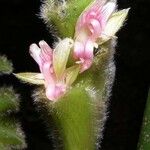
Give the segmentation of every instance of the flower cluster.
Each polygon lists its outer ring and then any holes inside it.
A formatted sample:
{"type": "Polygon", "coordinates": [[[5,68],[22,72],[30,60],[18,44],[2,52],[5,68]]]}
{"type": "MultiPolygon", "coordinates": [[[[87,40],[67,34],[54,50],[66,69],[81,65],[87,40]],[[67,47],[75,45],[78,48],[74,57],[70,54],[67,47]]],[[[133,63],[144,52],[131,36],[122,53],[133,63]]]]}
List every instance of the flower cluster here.
{"type": "Polygon", "coordinates": [[[82,72],[88,69],[92,65],[92,61],[94,57],[93,53],[94,47],[97,47],[97,39],[101,37],[103,33],[107,23],[108,22],[110,17],[115,10],[116,6],[116,3],[111,1],[106,3],[106,2],[98,0],[92,3],[91,6],[82,13],[77,22],[75,35],[74,54],[74,58],[78,60],[81,64],[81,72],[82,72]]]}
{"type": "MultiPolygon", "coordinates": [[[[71,86],[71,85],[76,79],[79,73],[81,73],[85,71],[91,67],[94,57],[94,48],[96,48],[100,45],[114,37],[116,33],[122,25],[128,13],[129,9],[125,9],[120,11],[116,11],[116,0],[105,1],[107,0],[94,0],[82,13],[79,17],[76,24],[75,31],[74,39],[66,38],[60,41],[57,46],[53,49],[44,41],[39,41],[39,47],[35,44],[30,45],[30,54],[38,64],[40,69],[41,74],[35,77],[41,84],[40,80],[44,80],[41,82],[44,83],[46,90],[46,95],[49,100],[54,101],[58,100],[62,96],[64,95],[71,86]],[[74,65],[68,68],[67,67],[67,63],[72,50],[72,57],[74,61],[74,65]]],[[[33,82],[33,75],[32,77],[32,84],[33,82]]]]}
{"type": "Polygon", "coordinates": [[[67,38],[59,42],[59,43],[54,50],[51,49],[48,44],[44,41],[40,41],[39,44],[39,48],[36,44],[32,44],[30,47],[30,53],[31,55],[38,64],[41,72],[42,78],[43,78],[45,82],[46,94],[47,98],[54,101],[56,100],[66,93],[67,90],[72,83],[73,83],[77,76],[79,71],[79,67],[77,66],[73,66],[69,68],[66,68],[67,63],[71,48],[73,45],[73,40],[67,38]]]}

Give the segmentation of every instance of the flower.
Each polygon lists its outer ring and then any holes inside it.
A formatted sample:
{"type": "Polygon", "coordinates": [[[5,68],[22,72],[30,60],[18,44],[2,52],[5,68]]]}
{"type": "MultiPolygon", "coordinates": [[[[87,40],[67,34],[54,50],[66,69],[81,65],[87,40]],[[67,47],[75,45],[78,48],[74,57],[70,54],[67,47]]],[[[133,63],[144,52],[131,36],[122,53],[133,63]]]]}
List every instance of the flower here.
{"type": "Polygon", "coordinates": [[[92,64],[93,59],[94,55],[93,52],[95,44],[96,40],[99,38],[103,31],[106,25],[107,21],[110,16],[114,11],[116,7],[116,3],[111,1],[107,3],[105,1],[101,1],[97,0],[98,1],[95,1],[82,13],[77,22],[75,35],[74,54],[74,58],[78,60],[78,63],[81,63],[81,72],[82,72],[88,69],[92,64]]]}
{"type": "Polygon", "coordinates": [[[66,93],[76,79],[79,73],[83,72],[91,67],[94,57],[94,48],[98,48],[99,45],[109,40],[113,37],[115,37],[116,32],[120,29],[124,22],[127,16],[129,9],[124,9],[116,12],[116,0],[94,0],[83,12],[79,17],[75,28],[75,32],[74,41],[69,38],[62,39],[53,50],[45,41],[39,41],[39,46],[36,44],[32,44],[30,47],[30,54],[38,64],[40,69],[40,73],[30,73],[32,72],[13,74],[18,78],[26,82],[38,85],[45,85],[47,98],[52,101],[56,101],[66,93]],[[70,52],[73,47],[73,55],[77,64],[68,68],[66,68],[70,52]]]}
{"type": "Polygon", "coordinates": [[[39,44],[39,48],[36,44],[32,44],[30,47],[30,54],[38,64],[41,72],[41,76],[39,76],[39,78],[43,77],[46,90],[46,95],[49,100],[54,101],[55,101],[65,94],[67,90],[77,77],[79,71],[79,67],[77,65],[66,69],[66,67],[67,63],[71,48],[73,45],[73,40],[66,38],[58,43],[58,44],[54,50],[44,41],[40,41],[39,44]]]}
{"type": "Polygon", "coordinates": [[[123,23],[127,15],[127,11],[125,12],[121,12],[121,11],[117,13],[115,11],[116,9],[116,2],[115,0],[111,0],[107,2],[105,1],[107,0],[96,0],[87,8],[86,8],[80,16],[77,22],[75,30],[75,39],[73,56],[77,62],[75,63],[79,63],[81,67],[79,72],[82,72],[90,68],[92,64],[94,56],[94,47],[97,48],[99,44],[104,42],[112,38],[119,29],[123,23]]]}

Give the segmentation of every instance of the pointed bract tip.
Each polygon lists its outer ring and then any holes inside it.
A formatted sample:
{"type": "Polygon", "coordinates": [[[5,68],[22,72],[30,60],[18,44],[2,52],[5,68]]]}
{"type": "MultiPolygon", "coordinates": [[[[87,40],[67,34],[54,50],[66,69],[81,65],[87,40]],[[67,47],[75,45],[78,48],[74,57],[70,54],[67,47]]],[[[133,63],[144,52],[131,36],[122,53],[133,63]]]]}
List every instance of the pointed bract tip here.
{"type": "Polygon", "coordinates": [[[70,38],[66,38],[63,40],[62,41],[66,42],[66,44],[71,48],[73,45],[74,41],[70,38]],[[68,43],[69,44],[67,44],[67,43],[68,43]]]}

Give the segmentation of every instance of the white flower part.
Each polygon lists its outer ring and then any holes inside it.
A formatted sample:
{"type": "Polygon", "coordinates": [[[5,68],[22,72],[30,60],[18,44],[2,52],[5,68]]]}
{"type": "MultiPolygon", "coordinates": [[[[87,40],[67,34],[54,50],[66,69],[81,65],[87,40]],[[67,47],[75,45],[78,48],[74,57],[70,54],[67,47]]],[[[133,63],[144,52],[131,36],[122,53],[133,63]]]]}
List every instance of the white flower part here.
{"type": "Polygon", "coordinates": [[[36,62],[40,65],[41,63],[41,57],[40,59],[41,50],[36,44],[32,44],[29,49],[30,54],[36,62]]]}
{"type": "Polygon", "coordinates": [[[130,9],[129,7],[128,9],[124,9],[117,12],[113,13],[109,19],[103,32],[102,33],[102,34],[99,41],[100,41],[100,44],[105,42],[112,38],[114,38],[116,33],[120,30],[123,25],[123,23],[124,23],[130,9]]]}

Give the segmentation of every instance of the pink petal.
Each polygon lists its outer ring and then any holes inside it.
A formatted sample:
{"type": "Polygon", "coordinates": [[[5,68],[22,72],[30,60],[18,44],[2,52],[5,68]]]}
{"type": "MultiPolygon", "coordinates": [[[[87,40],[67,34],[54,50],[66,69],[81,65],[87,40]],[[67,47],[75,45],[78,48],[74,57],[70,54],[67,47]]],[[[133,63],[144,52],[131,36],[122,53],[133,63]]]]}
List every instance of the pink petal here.
{"type": "Polygon", "coordinates": [[[92,63],[93,62],[89,59],[90,60],[87,59],[85,60],[84,61],[84,62],[81,66],[80,71],[81,73],[87,70],[91,67],[92,63]]]}
{"type": "Polygon", "coordinates": [[[42,65],[41,71],[44,77],[45,81],[45,86],[47,87],[49,85],[54,85],[55,83],[55,76],[51,71],[52,64],[49,62],[45,63],[42,65]]]}
{"type": "Polygon", "coordinates": [[[41,58],[42,57],[44,61],[52,61],[52,54],[53,54],[52,50],[48,44],[44,41],[40,41],[39,44],[40,47],[42,52],[41,54],[41,58]]]}
{"type": "Polygon", "coordinates": [[[40,49],[36,44],[32,44],[30,47],[30,54],[38,64],[40,68],[40,69],[42,73],[42,70],[43,64],[49,62],[51,65],[52,61],[52,50],[45,41],[40,41],[39,43],[40,49]]]}
{"type": "MultiPolygon", "coordinates": [[[[32,44],[30,47],[30,53],[31,55],[39,65],[41,72],[41,74],[45,81],[46,95],[49,100],[55,101],[59,98],[65,94],[67,87],[68,86],[62,83],[57,83],[58,81],[54,72],[53,65],[53,52],[51,48],[49,46],[45,41],[40,41],[39,43],[40,49],[36,44],[32,44]]],[[[63,82],[64,80],[63,76],[60,80],[63,82]]]]}
{"type": "Polygon", "coordinates": [[[86,25],[90,23],[90,19],[97,19],[99,21],[97,17],[98,17],[101,12],[102,8],[105,3],[106,0],[95,0],[90,6],[86,8],[80,16],[77,22],[76,27],[76,34],[80,33],[80,30],[86,26],[86,25]]]}
{"type": "Polygon", "coordinates": [[[60,97],[64,95],[66,91],[66,86],[62,84],[57,84],[59,85],[55,84],[57,85],[48,85],[46,89],[46,95],[49,100],[53,101],[57,101],[60,97]]]}
{"type": "Polygon", "coordinates": [[[82,28],[86,28],[86,25],[92,25],[93,27],[93,33],[97,33],[98,30],[99,35],[100,34],[106,25],[107,21],[111,14],[115,11],[116,7],[116,2],[114,1],[106,2],[106,0],[96,0],[90,5],[92,6],[90,6],[84,11],[83,12],[79,18],[76,25],[76,34],[79,34],[82,29],[82,28]],[[97,26],[98,28],[97,24],[95,29],[95,23],[94,23],[95,21],[92,23],[90,22],[94,19],[95,20],[97,20],[98,23],[99,21],[99,29],[97,30],[97,26]]]}
{"type": "Polygon", "coordinates": [[[114,11],[115,11],[116,7],[116,2],[115,1],[111,1],[109,2],[108,2],[104,5],[98,18],[101,22],[102,28],[104,29],[109,18],[114,11]]]}
{"type": "Polygon", "coordinates": [[[89,29],[91,32],[92,33],[91,38],[95,39],[95,38],[99,37],[99,36],[101,33],[102,29],[99,21],[95,19],[91,19],[89,25],[89,29]]]}
{"type": "Polygon", "coordinates": [[[46,96],[49,100],[54,101],[56,100],[55,95],[55,85],[48,85],[46,88],[46,96]]]}
{"type": "Polygon", "coordinates": [[[102,13],[104,17],[105,15],[104,19],[105,17],[108,21],[108,19],[115,10],[116,8],[116,2],[114,1],[110,1],[106,3],[102,8],[102,13]]]}
{"type": "Polygon", "coordinates": [[[55,91],[55,98],[60,98],[63,94],[64,96],[64,94],[66,91],[66,86],[63,84],[56,84],[55,91]]]}
{"type": "Polygon", "coordinates": [[[95,0],[90,6],[86,8],[80,16],[77,22],[75,30],[76,30],[75,35],[75,36],[74,57],[80,61],[81,65],[81,71],[84,71],[90,67],[92,63],[94,55],[93,53],[94,47],[94,43],[101,35],[107,24],[107,22],[112,13],[115,11],[116,7],[116,1],[99,0],[95,0]]]}
{"type": "Polygon", "coordinates": [[[76,41],[74,44],[74,50],[73,55],[75,59],[80,59],[78,58],[84,57],[84,47],[83,43],[76,41]]]}
{"type": "Polygon", "coordinates": [[[94,47],[94,43],[90,40],[88,40],[85,46],[84,58],[89,59],[93,59],[94,55],[93,53],[94,47]]]}
{"type": "Polygon", "coordinates": [[[40,66],[42,62],[40,55],[41,54],[41,50],[36,44],[32,44],[32,46],[31,44],[29,50],[30,54],[33,58],[38,64],[40,66]]]}

